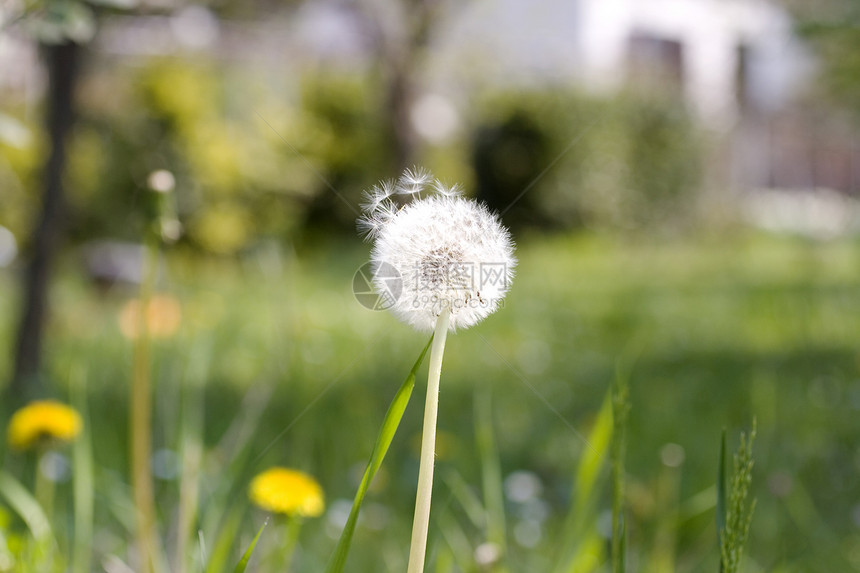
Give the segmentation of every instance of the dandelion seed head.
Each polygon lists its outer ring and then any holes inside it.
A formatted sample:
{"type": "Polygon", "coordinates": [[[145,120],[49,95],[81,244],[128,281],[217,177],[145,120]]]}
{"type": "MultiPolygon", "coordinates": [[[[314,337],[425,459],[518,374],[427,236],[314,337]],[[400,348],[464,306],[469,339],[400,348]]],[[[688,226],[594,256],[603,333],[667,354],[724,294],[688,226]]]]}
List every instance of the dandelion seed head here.
{"type": "MultiPolygon", "coordinates": [[[[408,190],[412,200],[400,206],[389,198],[378,202],[368,201],[367,206],[375,205],[377,209],[366,209],[359,221],[359,227],[374,244],[371,259],[376,270],[386,263],[398,270],[402,283],[402,295],[389,307],[397,317],[419,330],[432,331],[437,318],[444,308],[451,310],[450,329],[469,328],[499,309],[509,288],[515,266],[514,245],[509,232],[483,204],[463,197],[459,186],[446,186],[421,169],[407,170],[398,180],[394,188],[408,190]]],[[[375,276],[374,285],[380,293],[389,289],[388,276],[375,276]]],[[[375,187],[368,195],[377,196],[375,187]]]]}

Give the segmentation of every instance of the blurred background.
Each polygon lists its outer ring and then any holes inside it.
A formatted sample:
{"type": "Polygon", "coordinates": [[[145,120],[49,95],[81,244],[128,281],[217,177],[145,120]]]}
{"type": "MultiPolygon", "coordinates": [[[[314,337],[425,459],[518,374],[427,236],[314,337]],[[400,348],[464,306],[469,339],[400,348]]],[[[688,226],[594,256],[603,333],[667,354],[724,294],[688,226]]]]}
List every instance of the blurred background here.
{"type": "MultiPolygon", "coordinates": [[[[163,242],[155,300],[145,312],[152,331],[157,495],[168,547],[192,397],[203,447],[201,502],[200,539],[250,540],[263,518],[244,501],[248,478],[271,464],[297,467],[317,476],[327,494],[328,512],[302,531],[300,570],[320,571],[334,545],[387,405],[426,340],[386,313],[367,310],[352,297],[352,279],[370,251],[354,232],[363,190],[418,163],[498,211],[518,242],[519,269],[503,311],[449,341],[440,409],[440,452],[429,558],[438,571],[554,571],[558,552],[574,543],[564,523],[575,508],[577,467],[588,448],[584,440],[616,375],[630,378],[632,407],[628,440],[629,566],[634,571],[715,571],[719,560],[713,514],[720,433],[727,428],[731,446],[757,418],[754,516],[745,568],[749,571],[860,571],[860,242],[860,5],[852,0],[818,2],[747,0],[466,0],[5,0],[0,9],[0,353],[3,418],[31,398],[67,398],[74,384],[85,384],[97,488],[93,552],[99,565],[128,552],[127,403],[144,237],[156,219],[163,242]],[[494,514],[487,489],[497,462],[504,500],[494,514]]],[[[349,565],[356,571],[403,571],[414,495],[422,400],[413,400],[371,497],[349,565]]],[[[596,487],[593,531],[607,536],[608,487],[596,487]]],[[[32,461],[4,451],[3,466],[20,477],[35,472],[32,461]]],[[[0,506],[0,527],[8,538],[23,535],[17,516],[0,506]]],[[[606,551],[598,542],[591,561],[565,570],[599,571],[606,551]]],[[[59,473],[58,497],[67,501],[70,475],[59,473]]],[[[264,537],[260,569],[279,544],[264,537]]],[[[242,543],[223,550],[238,557],[242,543]]]]}

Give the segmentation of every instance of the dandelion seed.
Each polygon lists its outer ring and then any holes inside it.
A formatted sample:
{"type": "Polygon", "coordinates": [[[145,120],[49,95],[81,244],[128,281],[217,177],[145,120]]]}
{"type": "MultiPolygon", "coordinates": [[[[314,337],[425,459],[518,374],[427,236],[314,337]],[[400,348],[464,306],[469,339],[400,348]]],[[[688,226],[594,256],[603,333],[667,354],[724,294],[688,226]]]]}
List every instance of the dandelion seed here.
{"type": "Polygon", "coordinates": [[[73,441],[80,433],[82,426],[81,418],[77,411],[66,405],[56,401],[35,401],[16,411],[11,418],[7,431],[7,440],[10,446],[19,450],[29,449],[41,443],[50,441],[67,442],[73,441]]]}
{"type": "Polygon", "coordinates": [[[423,168],[415,167],[414,168],[405,170],[403,174],[399,179],[395,188],[399,194],[410,195],[418,195],[423,191],[425,187],[432,179],[432,174],[423,168]]]}
{"type": "Polygon", "coordinates": [[[289,516],[314,517],[321,515],[324,509],[324,499],[322,489],[318,482],[308,475],[300,471],[279,467],[273,467],[257,475],[250,484],[249,495],[251,501],[259,507],[267,511],[284,514],[289,516]]]}

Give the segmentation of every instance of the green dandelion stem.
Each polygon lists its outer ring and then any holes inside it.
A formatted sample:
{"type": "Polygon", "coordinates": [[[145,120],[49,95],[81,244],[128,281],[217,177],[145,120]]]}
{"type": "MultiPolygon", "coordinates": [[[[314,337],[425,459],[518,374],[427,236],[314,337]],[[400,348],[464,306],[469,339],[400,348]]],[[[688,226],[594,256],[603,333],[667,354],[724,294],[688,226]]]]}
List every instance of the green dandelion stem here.
{"type": "Polygon", "coordinates": [[[297,515],[287,517],[286,531],[286,535],[284,543],[283,559],[285,564],[284,570],[287,572],[291,571],[291,564],[299,536],[303,521],[302,517],[297,515]]]}
{"type": "Polygon", "coordinates": [[[52,478],[46,474],[46,470],[48,470],[46,460],[51,450],[47,448],[39,448],[37,452],[34,491],[36,499],[49,520],[52,518],[55,493],[55,484],[52,478]]]}
{"type": "Polygon", "coordinates": [[[407,573],[423,573],[428,532],[435,458],[435,438],[438,408],[439,388],[443,355],[450,318],[450,308],[445,308],[437,319],[431,350],[420,459],[418,485],[410,551],[407,573]]]}
{"type": "Polygon", "coordinates": [[[358,516],[364,497],[369,486],[376,474],[389,448],[409,401],[414,388],[416,375],[433,340],[431,336],[391,403],[385,417],[358,490],[349,516],[334,553],[326,569],[326,573],[342,573],[350,547],[358,516]]]}

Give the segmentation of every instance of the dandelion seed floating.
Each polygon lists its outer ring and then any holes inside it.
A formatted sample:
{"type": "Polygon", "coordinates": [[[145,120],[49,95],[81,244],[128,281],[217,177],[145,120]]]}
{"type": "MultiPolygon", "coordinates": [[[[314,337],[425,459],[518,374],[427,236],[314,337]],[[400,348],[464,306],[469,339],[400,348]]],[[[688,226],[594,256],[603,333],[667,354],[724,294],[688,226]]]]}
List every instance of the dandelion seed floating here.
{"type": "Polygon", "coordinates": [[[371,258],[374,271],[373,284],[379,293],[399,292],[387,305],[397,317],[418,330],[434,332],[431,349],[418,482],[409,561],[407,573],[423,573],[426,550],[435,456],[435,437],[442,358],[448,331],[473,326],[497,310],[508,292],[516,263],[514,245],[509,232],[484,205],[463,197],[460,187],[447,187],[425,170],[416,168],[404,172],[398,180],[381,183],[368,192],[358,224],[359,230],[374,242],[371,258]],[[402,282],[399,289],[391,289],[391,274],[378,272],[383,267],[396,268],[402,282]]]}
{"type": "MultiPolygon", "coordinates": [[[[447,187],[425,170],[413,169],[405,172],[397,181],[383,182],[367,193],[363,215],[358,222],[359,230],[374,242],[371,259],[374,270],[388,264],[399,272],[402,283],[401,295],[390,306],[390,310],[403,321],[421,331],[432,331],[444,310],[450,311],[449,329],[469,328],[499,309],[509,289],[516,263],[513,243],[509,232],[485,206],[471,199],[464,198],[459,186],[447,187]]],[[[374,285],[379,293],[390,292],[390,276],[374,272],[374,285]]]]}

